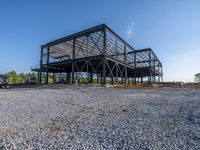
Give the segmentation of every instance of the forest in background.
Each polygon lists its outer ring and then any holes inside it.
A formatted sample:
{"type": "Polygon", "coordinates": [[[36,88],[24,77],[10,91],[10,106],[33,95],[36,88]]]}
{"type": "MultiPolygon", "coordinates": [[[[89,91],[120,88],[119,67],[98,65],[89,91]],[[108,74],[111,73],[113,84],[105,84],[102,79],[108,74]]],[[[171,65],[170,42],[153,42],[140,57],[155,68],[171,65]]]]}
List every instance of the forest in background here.
{"type": "MultiPolygon", "coordinates": [[[[8,83],[11,84],[25,84],[27,79],[29,78],[27,77],[33,76],[37,77],[37,73],[16,73],[15,71],[11,71],[4,74],[6,75],[8,79],[8,83]]],[[[200,83],[200,73],[196,73],[194,76],[194,81],[198,83],[200,83]]],[[[53,83],[53,75],[49,74],[49,83],[53,83]]],[[[56,75],[54,80],[58,81],[60,77],[57,75],[56,75]]],[[[45,76],[46,75],[42,74],[42,81],[45,81],[45,76]]]]}

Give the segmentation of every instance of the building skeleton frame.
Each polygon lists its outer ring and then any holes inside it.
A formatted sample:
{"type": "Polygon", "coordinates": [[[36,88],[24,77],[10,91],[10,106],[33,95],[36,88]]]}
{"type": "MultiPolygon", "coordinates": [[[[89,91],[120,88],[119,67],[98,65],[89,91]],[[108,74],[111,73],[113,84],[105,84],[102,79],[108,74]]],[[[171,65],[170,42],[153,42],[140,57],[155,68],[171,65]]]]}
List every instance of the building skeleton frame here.
{"type": "Polygon", "coordinates": [[[157,82],[162,82],[163,80],[162,64],[151,48],[136,50],[126,42],[106,25],[103,24],[71,35],[70,35],[57,40],[53,41],[41,46],[41,51],[40,66],[31,69],[38,72],[38,80],[39,84],[43,83],[48,84],[49,73],[53,73],[53,78],[56,73],[66,73],[66,82],[71,84],[78,83],[82,82],[82,83],[111,84],[126,84],[147,83],[151,84],[157,82]],[[42,73],[45,74],[45,80],[46,81],[42,82],[42,73]]]}

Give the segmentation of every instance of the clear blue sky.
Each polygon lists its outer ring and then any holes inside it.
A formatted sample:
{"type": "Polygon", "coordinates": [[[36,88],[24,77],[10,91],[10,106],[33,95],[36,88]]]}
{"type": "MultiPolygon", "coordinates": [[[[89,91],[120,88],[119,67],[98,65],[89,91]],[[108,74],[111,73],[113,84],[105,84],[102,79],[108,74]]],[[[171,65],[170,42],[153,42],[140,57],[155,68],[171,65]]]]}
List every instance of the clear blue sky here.
{"type": "Polygon", "coordinates": [[[15,70],[18,72],[30,72],[30,67],[39,64],[40,46],[45,43],[78,31],[103,23],[107,24],[110,27],[136,49],[151,47],[158,56],[163,64],[164,74],[164,80],[189,81],[193,81],[194,74],[200,71],[200,0],[155,0],[153,1],[147,0],[70,0],[2,0],[0,2],[0,74],[11,70],[15,70]]]}

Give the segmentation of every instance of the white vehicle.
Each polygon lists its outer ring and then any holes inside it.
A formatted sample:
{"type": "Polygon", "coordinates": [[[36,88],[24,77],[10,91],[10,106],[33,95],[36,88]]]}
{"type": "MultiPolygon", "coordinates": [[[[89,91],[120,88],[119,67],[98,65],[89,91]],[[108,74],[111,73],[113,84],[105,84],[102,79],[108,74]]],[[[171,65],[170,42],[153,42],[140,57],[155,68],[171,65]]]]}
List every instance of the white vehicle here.
{"type": "Polygon", "coordinates": [[[35,76],[31,76],[27,78],[26,83],[29,84],[36,84],[37,80],[36,82],[36,77],[35,76]]]}

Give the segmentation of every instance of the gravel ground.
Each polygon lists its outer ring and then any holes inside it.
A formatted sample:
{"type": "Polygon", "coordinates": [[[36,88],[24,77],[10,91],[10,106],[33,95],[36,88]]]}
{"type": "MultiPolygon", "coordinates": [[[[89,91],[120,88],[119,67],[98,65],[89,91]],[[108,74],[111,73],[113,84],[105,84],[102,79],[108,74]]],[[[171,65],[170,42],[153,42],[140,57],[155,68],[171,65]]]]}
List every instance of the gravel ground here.
{"type": "Polygon", "coordinates": [[[22,88],[18,89],[0,90],[0,150],[7,149],[98,149],[159,149],[200,149],[200,90],[196,89],[177,89],[164,88],[142,89],[124,89],[89,86],[56,85],[52,86],[46,86],[24,89],[22,88]]]}

